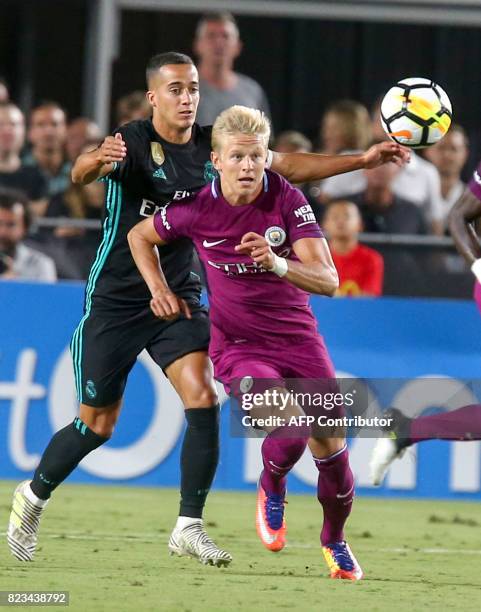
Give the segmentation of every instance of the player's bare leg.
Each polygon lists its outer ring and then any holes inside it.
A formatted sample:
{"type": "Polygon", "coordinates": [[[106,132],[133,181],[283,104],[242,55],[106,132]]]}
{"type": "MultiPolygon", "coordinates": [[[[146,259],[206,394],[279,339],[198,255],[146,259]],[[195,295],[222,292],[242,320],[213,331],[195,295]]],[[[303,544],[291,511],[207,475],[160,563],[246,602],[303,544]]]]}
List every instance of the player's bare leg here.
{"type": "Polygon", "coordinates": [[[180,358],[166,368],[166,374],[180,397],[185,407],[187,426],[181,452],[181,498],[179,516],[169,541],[169,549],[172,554],[192,556],[205,564],[220,566],[229,564],[233,557],[227,552],[219,548],[208,536],[203,527],[202,515],[204,504],[215,474],[219,453],[219,405],[212,374],[212,366],[205,351],[195,351],[180,358]]]}
{"type": "Polygon", "coordinates": [[[320,438],[311,438],[309,440],[309,446],[319,473],[318,484],[318,498],[324,513],[324,520],[320,538],[323,552],[330,571],[331,578],[358,580],[362,578],[362,570],[344,538],[343,528],[351,511],[354,494],[354,481],[352,472],[349,465],[349,457],[346,443],[344,437],[320,438]]]}
{"type": "Polygon", "coordinates": [[[42,514],[54,489],[72,472],[84,457],[109,439],[112,434],[121,409],[121,400],[103,408],[93,408],[81,403],[79,416],[70,424],[55,434],[43,454],[41,460],[32,480],[20,483],[14,493],[7,535],[8,545],[13,556],[22,561],[32,561],[36,550],[40,520],[42,514]]]}

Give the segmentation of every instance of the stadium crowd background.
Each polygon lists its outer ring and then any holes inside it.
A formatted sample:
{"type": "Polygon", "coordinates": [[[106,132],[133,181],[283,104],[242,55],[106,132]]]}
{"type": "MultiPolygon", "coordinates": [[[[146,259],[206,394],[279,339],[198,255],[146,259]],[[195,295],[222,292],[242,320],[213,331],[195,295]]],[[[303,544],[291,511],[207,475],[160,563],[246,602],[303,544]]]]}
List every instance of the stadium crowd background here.
{"type": "MultiPolygon", "coordinates": [[[[479,44],[473,29],[400,25],[345,23],[301,20],[238,18],[238,26],[230,16],[212,16],[200,23],[201,15],[128,11],[128,19],[122,19],[121,43],[113,73],[111,129],[130,120],[151,116],[143,88],[144,65],[151,54],[172,48],[195,56],[201,77],[200,123],[212,122],[207,110],[237,103],[261,107],[271,115],[275,137],[270,147],[282,151],[315,151],[327,154],[359,151],[386,137],[379,122],[379,103],[383,92],[398,79],[409,76],[431,76],[445,88],[453,101],[455,124],[442,142],[417,156],[403,170],[392,165],[333,178],[314,184],[300,185],[330,237],[334,257],[341,276],[340,295],[426,295],[466,298],[472,291],[472,279],[447,237],[446,217],[476,165],[478,116],[473,109],[480,93],[467,97],[460,94],[479,44]],[[458,51],[469,49],[462,68],[454,76],[449,72],[450,55],[444,53],[455,37],[458,51]],[[226,66],[223,92],[215,87],[213,64],[221,57],[226,66]],[[229,80],[233,64],[246,77],[235,86],[229,80]],[[358,250],[359,231],[362,242],[376,250],[358,250]],[[414,43],[406,50],[405,36],[414,43]]],[[[81,108],[81,67],[88,27],[88,2],[70,1],[68,11],[61,3],[51,0],[37,3],[8,3],[0,9],[1,34],[19,30],[30,37],[0,36],[0,190],[0,278],[28,277],[40,280],[85,279],[99,240],[104,185],[75,186],[70,179],[71,163],[80,152],[98,145],[106,134],[81,108]],[[42,47],[42,55],[31,55],[37,43],[42,47]],[[41,35],[48,26],[49,42],[41,35]]]]}

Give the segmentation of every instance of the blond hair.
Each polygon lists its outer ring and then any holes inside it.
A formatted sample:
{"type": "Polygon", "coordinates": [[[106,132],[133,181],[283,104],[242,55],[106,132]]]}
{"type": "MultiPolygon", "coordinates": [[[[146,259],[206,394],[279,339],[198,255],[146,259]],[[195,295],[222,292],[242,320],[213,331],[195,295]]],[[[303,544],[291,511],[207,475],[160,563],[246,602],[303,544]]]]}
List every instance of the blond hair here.
{"type": "Polygon", "coordinates": [[[216,119],[212,129],[212,149],[216,151],[220,150],[220,141],[222,136],[235,134],[254,135],[260,136],[263,140],[267,148],[270,136],[270,121],[262,111],[244,106],[236,105],[223,111],[216,119]]]}

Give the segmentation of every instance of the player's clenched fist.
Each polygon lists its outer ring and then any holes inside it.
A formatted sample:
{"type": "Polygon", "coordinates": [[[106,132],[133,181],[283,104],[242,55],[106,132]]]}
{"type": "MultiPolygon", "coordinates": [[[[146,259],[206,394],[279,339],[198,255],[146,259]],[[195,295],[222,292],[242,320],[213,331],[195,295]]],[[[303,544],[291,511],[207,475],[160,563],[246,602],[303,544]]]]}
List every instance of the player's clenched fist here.
{"type": "Polygon", "coordinates": [[[372,146],[363,154],[364,169],[370,169],[375,168],[385,163],[393,162],[400,166],[410,161],[410,153],[409,149],[393,142],[382,142],[372,146]]]}
{"type": "Polygon", "coordinates": [[[110,136],[106,137],[98,149],[97,160],[103,164],[107,164],[115,162],[122,162],[127,153],[127,147],[120,133],[116,133],[115,136],[110,136]]]}
{"type": "Polygon", "coordinates": [[[189,319],[191,319],[191,313],[188,305],[183,299],[179,298],[173,293],[171,291],[159,290],[152,294],[152,298],[150,302],[150,307],[156,317],[168,320],[174,320],[182,313],[189,319]]]}
{"type": "Polygon", "coordinates": [[[235,247],[235,250],[239,252],[243,252],[250,256],[252,260],[268,270],[272,270],[275,262],[275,256],[270,246],[264,237],[254,232],[247,232],[242,238],[240,244],[235,247]]]}

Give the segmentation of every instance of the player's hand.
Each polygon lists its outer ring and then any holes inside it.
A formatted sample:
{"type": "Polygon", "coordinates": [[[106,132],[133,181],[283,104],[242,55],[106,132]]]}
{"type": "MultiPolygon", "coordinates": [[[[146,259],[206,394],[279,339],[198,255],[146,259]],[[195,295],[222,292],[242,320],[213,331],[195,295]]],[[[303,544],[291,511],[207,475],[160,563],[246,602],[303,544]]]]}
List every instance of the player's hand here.
{"type": "Polygon", "coordinates": [[[369,169],[375,168],[387,162],[393,162],[400,166],[401,166],[410,161],[410,150],[396,143],[387,141],[372,146],[363,154],[364,168],[369,169]]]}
{"type": "Polygon", "coordinates": [[[156,317],[167,320],[174,320],[180,316],[180,314],[184,314],[188,320],[192,318],[189,306],[185,300],[176,296],[175,294],[168,290],[158,290],[153,294],[150,302],[150,306],[152,311],[156,317]]]}
{"type": "Polygon", "coordinates": [[[120,133],[116,133],[115,136],[107,136],[97,151],[97,159],[101,164],[106,164],[123,161],[127,153],[127,149],[125,141],[124,142],[120,133]]]}
{"type": "Polygon", "coordinates": [[[235,246],[235,250],[238,252],[242,252],[250,256],[252,260],[260,265],[267,270],[271,270],[274,266],[275,261],[273,252],[270,246],[264,237],[254,232],[247,232],[242,238],[240,244],[235,246]]]}

